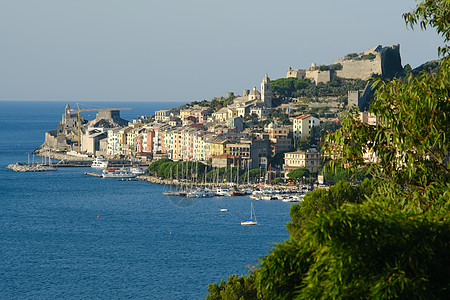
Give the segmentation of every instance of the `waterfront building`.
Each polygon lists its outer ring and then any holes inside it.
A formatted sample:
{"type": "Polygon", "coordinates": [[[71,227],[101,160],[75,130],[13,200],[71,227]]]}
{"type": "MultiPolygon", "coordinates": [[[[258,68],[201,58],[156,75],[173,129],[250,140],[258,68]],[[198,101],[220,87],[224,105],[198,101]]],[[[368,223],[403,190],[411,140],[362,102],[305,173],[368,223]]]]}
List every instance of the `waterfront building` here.
{"type": "Polygon", "coordinates": [[[239,156],[242,160],[245,165],[250,164],[251,169],[258,168],[261,166],[266,167],[267,158],[269,151],[269,139],[246,139],[242,138],[240,141],[227,143],[225,153],[234,156],[239,156]]]}
{"type": "Polygon", "coordinates": [[[304,168],[308,169],[310,173],[317,173],[320,166],[320,153],[315,149],[310,149],[305,151],[301,151],[289,152],[284,154],[284,163],[283,168],[286,173],[290,172],[291,170],[300,168],[304,168]]]}
{"type": "Polygon", "coordinates": [[[154,150],[154,143],[155,133],[153,129],[149,129],[147,128],[137,136],[137,153],[146,155],[152,154],[154,150]]]}
{"type": "Polygon", "coordinates": [[[154,151],[153,149],[154,154],[159,153],[165,153],[166,149],[164,141],[165,132],[171,128],[171,126],[167,124],[153,124],[152,126],[154,133],[153,143],[154,151]]]}

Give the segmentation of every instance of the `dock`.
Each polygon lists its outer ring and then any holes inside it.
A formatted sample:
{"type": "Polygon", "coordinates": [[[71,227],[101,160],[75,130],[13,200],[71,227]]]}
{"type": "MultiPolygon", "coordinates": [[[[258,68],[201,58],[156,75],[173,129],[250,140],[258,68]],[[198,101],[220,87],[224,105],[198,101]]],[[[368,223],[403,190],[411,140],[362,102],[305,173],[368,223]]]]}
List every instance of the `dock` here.
{"type": "Polygon", "coordinates": [[[87,175],[95,177],[102,177],[102,175],[95,173],[90,172],[86,172],[82,175],[87,175]]]}

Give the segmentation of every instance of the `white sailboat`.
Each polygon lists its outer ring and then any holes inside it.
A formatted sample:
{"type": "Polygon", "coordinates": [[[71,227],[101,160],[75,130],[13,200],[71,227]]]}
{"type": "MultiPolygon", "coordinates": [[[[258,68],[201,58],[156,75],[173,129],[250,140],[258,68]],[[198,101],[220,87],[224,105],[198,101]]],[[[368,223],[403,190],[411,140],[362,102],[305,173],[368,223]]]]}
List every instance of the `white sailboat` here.
{"type": "Polygon", "coordinates": [[[251,216],[249,220],[241,221],[241,225],[255,225],[259,224],[257,222],[255,213],[253,208],[253,204],[251,201],[251,216]]]}

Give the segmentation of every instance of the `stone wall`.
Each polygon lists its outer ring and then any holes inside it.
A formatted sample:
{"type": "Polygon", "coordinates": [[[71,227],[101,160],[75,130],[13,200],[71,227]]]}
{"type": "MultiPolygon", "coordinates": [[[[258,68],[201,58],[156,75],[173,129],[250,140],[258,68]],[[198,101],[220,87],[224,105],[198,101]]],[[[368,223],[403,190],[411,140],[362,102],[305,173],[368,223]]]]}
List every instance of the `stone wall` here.
{"type": "Polygon", "coordinates": [[[342,69],[334,71],[324,71],[314,70],[315,64],[309,70],[303,69],[295,69],[289,68],[287,73],[286,78],[297,78],[301,79],[305,78],[309,78],[315,82],[316,84],[320,82],[327,83],[335,76],[347,79],[359,79],[366,80],[376,75],[382,75],[386,77],[393,77],[403,70],[401,63],[399,44],[391,46],[383,47],[379,45],[362,53],[337,59],[334,63],[342,65],[342,69]]]}
{"type": "Polygon", "coordinates": [[[326,83],[330,81],[332,77],[332,72],[329,70],[324,71],[316,70],[312,70],[314,71],[307,70],[306,73],[306,78],[308,78],[312,80],[316,85],[319,83],[326,83]]]}
{"type": "Polygon", "coordinates": [[[346,58],[342,58],[335,60],[335,64],[339,63],[344,67],[336,72],[338,77],[349,79],[359,79],[366,80],[375,75],[381,75],[391,77],[402,70],[400,54],[399,48],[399,44],[391,46],[383,47],[380,45],[366,51],[351,59],[346,58]],[[374,55],[372,59],[367,59],[367,55],[374,55]]]}

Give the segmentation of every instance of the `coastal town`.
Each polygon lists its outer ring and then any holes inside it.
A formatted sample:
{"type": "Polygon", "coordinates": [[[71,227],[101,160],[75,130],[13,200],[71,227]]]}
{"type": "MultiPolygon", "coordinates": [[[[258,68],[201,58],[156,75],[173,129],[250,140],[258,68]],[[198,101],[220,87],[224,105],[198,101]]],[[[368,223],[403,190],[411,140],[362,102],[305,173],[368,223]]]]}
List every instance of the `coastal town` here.
{"type": "MultiPolygon", "coordinates": [[[[400,61],[399,45],[388,47],[378,46],[359,54],[353,53],[337,60],[330,66],[317,66],[314,62],[309,69],[288,69],[285,80],[305,81],[318,88],[336,79],[364,82],[363,90],[346,90],[344,97],[315,97],[282,97],[278,89],[274,92],[273,83],[267,74],[262,78],[259,91],[256,85],[238,95],[229,91],[226,96],[207,101],[195,102],[176,108],[155,111],[154,115],[138,117],[130,122],[121,118],[120,112],[130,108],[89,108],[76,104],[76,108],[67,104],[57,129],[45,133],[45,142],[34,152],[38,155],[60,160],[60,164],[85,165],[97,157],[122,163],[127,159],[146,166],[161,159],[200,162],[212,168],[229,168],[238,167],[244,171],[263,170],[267,181],[271,182],[280,177],[282,181],[299,178],[287,174],[296,169],[307,170],[308,177],[313,183],[324,184],[323,167],[324,157],[319,145],[322,137],[327,131],[333,131],[339,128],[339,114],[345,109],[358,107],[361,121],[372,125],[376,124],[376,118],[366,111],[372,94],[368,80],[398,67],[400,61]],[[83,117],[82,112],[96,112],[95,120],[87,120],[83,117]]],[[[17,171],[23,171],[23,167],[13,167],[17,171]]],[[[373,159],[369,153],[367,159],[373,159]]]]}

